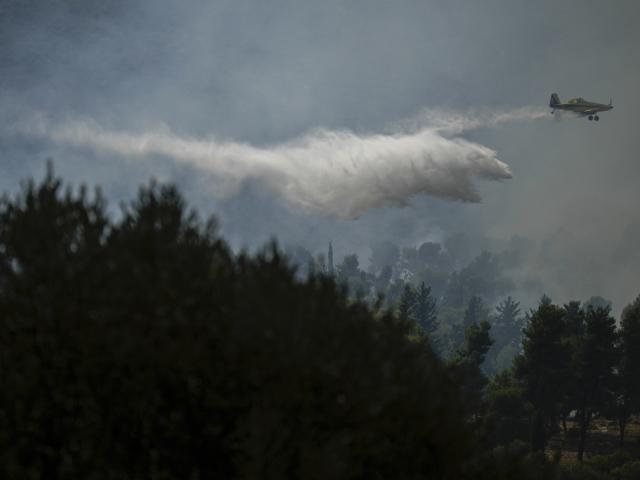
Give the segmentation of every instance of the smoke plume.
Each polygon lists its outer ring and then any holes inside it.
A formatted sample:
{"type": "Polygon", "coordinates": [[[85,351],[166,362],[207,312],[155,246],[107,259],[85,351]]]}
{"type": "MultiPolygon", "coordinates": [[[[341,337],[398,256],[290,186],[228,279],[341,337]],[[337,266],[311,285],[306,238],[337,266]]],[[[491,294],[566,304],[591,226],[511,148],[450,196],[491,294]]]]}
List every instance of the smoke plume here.
{"type": "Polygon", "coordinates": [[[371,209],[389,205],[404,205],[412,196],[424,194],[448,200],[479,203],[480,197],[473,182],[476,178],[498,180],[511,178],[509,167],[497,158],[494,150],[459,136],[466,130],[518,120],[541,118],[542,111],[522,109],[510,112],[459,114],[454,112],[426,111],[389,134],[358,134],[348,131],[318,130],[286,142],[262,148],[239,142],[181,137],[164,128],[142,133],[130,133],[106,130],[93,122],[77,121],[53,125],[41,116],[22,125],[18,131],[71,146],[115,153],[127,158],[160,155],[191,166],[209,175],[212,193],[222,198],[234,195],[248,179],[257,179],[291,203],[309,211],[341,218],[355,218],[371,209]]]}

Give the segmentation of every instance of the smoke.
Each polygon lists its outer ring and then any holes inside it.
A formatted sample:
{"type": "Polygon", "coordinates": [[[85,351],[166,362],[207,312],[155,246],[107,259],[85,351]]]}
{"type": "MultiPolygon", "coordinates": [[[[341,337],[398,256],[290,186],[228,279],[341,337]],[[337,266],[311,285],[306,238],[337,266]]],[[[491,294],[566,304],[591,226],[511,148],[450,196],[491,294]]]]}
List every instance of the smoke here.
{"type": "Polygon", "coordinates": [[[481,199],[474,184],[473,179],[503,180],[511,178],[509,167],[497,158],[494,150],[459,136],[466,130],[519,120],[541,118],[542,112],[530,109],[520,109],[509,112],[460,113],[439,111],[426,111],[387,134],[358,134],[348,131],[317,130],[284,143],[262,148],[239,142],[179,137],[166,127],[143,133],[130,133],[107,130],[90,121],[75,121],[53,125],[41,116],[21,124],[18,131],[70,146],[112,152],[127,158],[159,155],[196,168],[210,177],[211,192],[225,199],[236,194],[247,180],[257,179],[288,202],[305,210],[339,218],[356,218],[368,210],[389,205],[405,205],[412,196],[424,194],[448,200],[478,203],[481,199]]]}
{"type": "Polygon", "coordinates": [[[454,134],[458,135],[466,131],[482,128],[496,127],[502,124],[528,120],[537,120],[550,118],[549,110],[529,106],[506,111],[490,109],[477,109],[464,112],[436,109],[425,109],[413,118],[399,123],[398,127],[414,131],[425,128],[431,128],[445,134],[454,134]]]}

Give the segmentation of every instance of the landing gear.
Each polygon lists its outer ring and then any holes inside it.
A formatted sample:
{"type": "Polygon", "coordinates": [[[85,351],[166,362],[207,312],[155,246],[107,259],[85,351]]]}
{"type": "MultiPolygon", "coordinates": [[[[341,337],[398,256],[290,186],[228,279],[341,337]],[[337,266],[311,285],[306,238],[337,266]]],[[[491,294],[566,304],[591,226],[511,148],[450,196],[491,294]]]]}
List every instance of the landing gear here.
{"type": "Polygon", "coordinates": [[[593,115],[589,115],[588,118],[591,122],[594,118],[593,115]]]}
{"type": "Polygon", "coordinates": [[[599,116],[595,115],[597,116],[594,116],[594,120],[597,121],[599,120],[599,116]]]}

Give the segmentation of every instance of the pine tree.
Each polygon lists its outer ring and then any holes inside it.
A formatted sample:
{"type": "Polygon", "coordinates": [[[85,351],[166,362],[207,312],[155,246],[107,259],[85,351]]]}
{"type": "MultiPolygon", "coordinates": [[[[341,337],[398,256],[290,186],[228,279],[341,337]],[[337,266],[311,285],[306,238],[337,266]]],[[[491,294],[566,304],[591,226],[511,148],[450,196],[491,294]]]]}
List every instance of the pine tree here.
{"type": "Polygon", "coordinates": [[[483,302],[482,297],[478,296],[473,296],[469,301],[466,309],[464,315],[464,324],[465,328],[471,325],[476,324],[486,320],[488,315],[488,312],[483,302]]]}
{"type": "Polygon", "coordinates": [[[494,372],[505,368],[512,363],[513,359],[519,352],[522,335],[522,324],[523,320],[520,316],[520,304],[509,296],[496,306],[496,314],[491,316],[492,324],[492,336],[494,343],[489,353],[487,363],[490,363],[490,370],[494,372]]]}
{"type": "Polygon", "coordinates": [[[515,359],[516,377],[523,385],[525,399],[529,401],[533,408],[531,426],[531,446],[534,451],[544,451],[549,437],[557,425],[560,404],[567,381],[570,353],[566,343],[566,325],[564,321],[564,310],[551,302],[549,297],[543,296],[537,309],[530,314],[523,332],[523,354],[515,359]]]}
{"type": "Polygon", "coordinates": [[[482,372],[482,365],[493,342],[489,334],[491,326],[486,320],[466,326],[464,334],[464,343],[457,351],[452,364],[453,373],[463,393],[466,402],[468,414],[477,419],[482,403],[483,392],[488,382],[486,375],[482,372]]]}
{"type": "Polygon", "coordinates": [[[398,316],[403,319],[413,319],[415,303],[416,303],[416,293],[414,289],[410,284],[406,284],[403,289],[400,299],[398,307],[398,316]]]}
{"type": "Polygon", "coordinates": [[[431,295],[431,288],[426,286],[424,282],[421,282],[416,292],[415,304],[413,313],[416,321],[428,335],[432,334],[438,329],[437,312],[437,304],[435,299],[431,295]]]}
{"type": "Polygon", "coordinates": [[[521,312],[519,307],[520,303],[516,301],[510,296],[509,296],[498,304],[496,308],[497,315],[496,316],[495,327],[505,330],[505,336],[509,338],[515,337],[515,335],[511,335],[511,333],[519,333],[520,321],[519,317],[521,312]]]}
{"type": "Polygon", "coordinates": [[[612,398],[614,374],[614,368],[617,362],[615,320],[610,314],[610,308],[588,306],[585,314],[584,333],[576,344],[576,349],[572,363],[571,375],[577,380],[577,393],[575,406],[579,425],[579,439],[577,455],[578,460],[582,462],[587,433],[594,412],[601,411],[610,404],[612,398]]]}

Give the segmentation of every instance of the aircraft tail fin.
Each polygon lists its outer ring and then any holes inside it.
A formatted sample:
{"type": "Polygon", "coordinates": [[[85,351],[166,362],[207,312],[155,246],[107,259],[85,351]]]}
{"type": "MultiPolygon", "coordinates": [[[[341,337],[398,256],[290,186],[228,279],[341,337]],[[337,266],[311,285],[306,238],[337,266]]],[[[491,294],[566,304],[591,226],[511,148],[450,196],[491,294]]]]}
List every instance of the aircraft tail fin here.
{"type": "Polygon", "coordinates": [[[557,93],[553,93],[551,96],[549,106],[552,108],[561,103],[560,100],[560,99],[557,93]]]}

